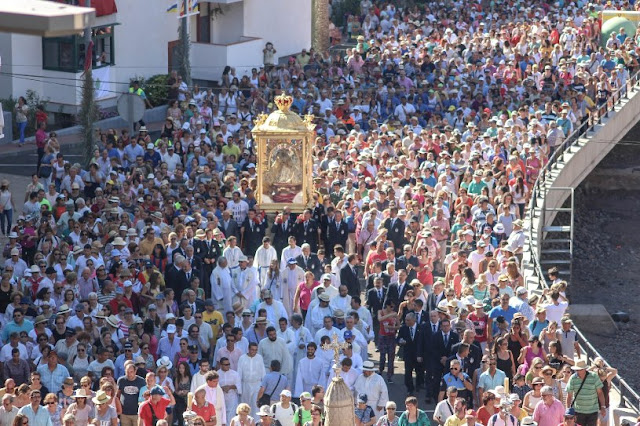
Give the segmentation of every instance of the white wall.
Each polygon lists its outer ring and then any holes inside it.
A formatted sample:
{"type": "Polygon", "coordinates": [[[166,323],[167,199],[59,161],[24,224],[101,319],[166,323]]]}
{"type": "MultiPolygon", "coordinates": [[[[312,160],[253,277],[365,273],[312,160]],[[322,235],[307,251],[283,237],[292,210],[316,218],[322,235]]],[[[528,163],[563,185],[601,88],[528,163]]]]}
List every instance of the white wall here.
{"type": "Polygon", "coordinates": [[[277,51],[277,57],[298,53],[304,48],[309,49],[311,45],[311,0],[245,0],[244,13],[245,20],[244,29],[244,36],[261,37],[264,42],[271,41],[277,51]]]}
{"type": "MultiPolygon", "coordinates": [[[[224,14],[216,16],[216,18],[211,21],[211,31],[212,35],[211,40],[213,44],[227,44],[237,42],[243,34],[243,20],[244,2],[238,2],[230,4],[221,6],[224,14]]],[[[195,34],[194,30],[191,34],[195,34]]]]}
{"type": "Polygon", "coordinates": [[[118,14],[98,18],[98,24],[113,22],[121,23],[115,29],[115,39],[116,63],[113,75],[116,81],[121,82],[117,89],[123,91],[127,90],[129,80],[135,76],[147,77],[158,74],[168,74],[168,43],[178,39],[178,30],[179,22],[177,13],[166,13],[169,2],[150,2],[146,0],[127,0],[118,2],[118,14]]]}

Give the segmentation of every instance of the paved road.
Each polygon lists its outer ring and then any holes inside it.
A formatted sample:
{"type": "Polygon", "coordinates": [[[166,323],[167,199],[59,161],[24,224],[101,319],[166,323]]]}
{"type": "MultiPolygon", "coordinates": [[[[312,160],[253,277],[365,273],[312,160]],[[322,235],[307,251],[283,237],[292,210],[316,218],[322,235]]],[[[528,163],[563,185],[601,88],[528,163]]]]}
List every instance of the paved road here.
{"type": "MultiPolygon", "coordinates": [[[[30,175],[35,168],[35,161],[37,158],[35,152],[33,154],[24,156],[19,159],[3,158],[0,155],[0,177],[10,180],[10,187],[12,191],[18,212],[14,216],[15,219],[22,209],[24,193],[24,189],[30,181],[30,175]],[[14,163],[21,160],[20,164],[14,163]]],[[[404,401],[407,395],[404,383],[404,363],[396,359],[395,364],[395,374],[393,378],[394,384],[388,384],[389,395],[390,399],[396,402],[398,407],[398,411],[404,411],[404,401]]],[[[420,408],[427,411],[431,419],[435,404],[426,405],[424,401],[424,390],[418,393],[420,408]]],[[[375,352],[375,347],[372,342],[369,346],[370,359],[374,361],[377,367],[379,363],[379,353],[375,352]]],[[[76,162],[74,155],[80,156],[79,149],[67,149],[69,161],[76,162]]],[[[0,235],[0,246],[3,246],[8,240],[0,235]]]]}

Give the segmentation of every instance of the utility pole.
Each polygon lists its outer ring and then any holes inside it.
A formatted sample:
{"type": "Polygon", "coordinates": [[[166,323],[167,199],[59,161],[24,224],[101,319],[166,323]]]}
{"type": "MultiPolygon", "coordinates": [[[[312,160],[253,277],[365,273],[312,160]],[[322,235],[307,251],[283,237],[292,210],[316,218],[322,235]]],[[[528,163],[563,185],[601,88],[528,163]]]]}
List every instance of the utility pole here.
{"type": "Polygon", "coordinates": [[[182,2],[182,12],[177,19],[181,19],[180,27],[181,57],[179,72],[182,76],[186,84],[190,87],[192,82],[191,81],[190,50],[190,17],[199,14],[199,10],[194,12],[191,7],[193,0],[178,0],[182,2]]]}
{"type": "MultiPolygon", "coordinates": [[[[94,136],[93,127],[98,115],[95,102],[94,85],[92,74],[92,65],[93,47],[91,46],[92,40],[92,32],[91,23],[88,24],[84,31],[85,57],[82,91],[81,108],[79,114],[79,120],[82,128],[83,142],[84,147],[83,152],[84,162],[87,167],[93,155],[94,143],[94,136]]],[[[85,0],[86,7],[91,7],[91,0],[85,0]]]]}

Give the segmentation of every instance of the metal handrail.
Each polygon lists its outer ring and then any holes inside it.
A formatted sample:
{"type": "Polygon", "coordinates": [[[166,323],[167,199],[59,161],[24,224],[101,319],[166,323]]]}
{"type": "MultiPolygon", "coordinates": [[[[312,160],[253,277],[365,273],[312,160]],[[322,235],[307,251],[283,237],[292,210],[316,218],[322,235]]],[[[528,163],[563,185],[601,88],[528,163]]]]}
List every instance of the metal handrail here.
{"type": "MultiPolygon", "coordinates": [[[[567,150],[577,145],[578,141],[581,137],[588,136],[589,132],[593,132],[596,126],[602,124],[602,119],[607,118],[610,112],[615,111],[615,107],[620,104],[621,100],[628,98],[630,92],[638,88],[640,81],[640,70],[628,79],[627,84],[616,91],[610,96],[606,104],[597,109],[598,119],[584,121],[572,132],[555,151],[541,170],[534,184],[527,214],[529,225],[529,256],[533,269],[533,273],[538,282],[539,289],[550,288],[539,260],[541,228],[545,225],[540,221],[540,228],[534,226],[534,221],[537,209],[546,205],[546,191],[544,187],[546,180],[553,177],[550,173],[553,167],[567,150]],[[531,245],[533,235],[537,244],[536,248],[531,245]],[[538,196],[542,199],[541,207],[538,202],[538,196]]],[[[633,409],[640,416],[640,395],[618,374],[612,381],[612,386],[620,395],[620,407],[633,409]]],[[[604,359],[590,343],[578,328],[574,326],[581,351],[586,354],[588,359],[592,361],[596,356],[604,359]]],[[[605,359],[605,364],[610,365],[605,359]]]]}

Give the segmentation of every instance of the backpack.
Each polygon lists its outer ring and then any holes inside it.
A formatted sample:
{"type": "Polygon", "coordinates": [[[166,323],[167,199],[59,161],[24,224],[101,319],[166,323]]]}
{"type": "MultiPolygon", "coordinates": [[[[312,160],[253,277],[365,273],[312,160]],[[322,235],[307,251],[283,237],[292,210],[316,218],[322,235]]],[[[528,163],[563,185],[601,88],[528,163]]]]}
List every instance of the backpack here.
{"type": "MultiPolygon", "coordinates": [[[[275,417],[276,412],[278,403],[276,403],[271,406],[271,411],[273,416],[275,417]]],[[[295,403],[291,402],[290,401],[291,409],[292,407],[294,415],[295,417],[295,413],[298,411],[298,407],[295,403]]],[[[274,426],[282,426],[280,422],[274,418],[274,426]]]]}
{"type": "MultiPolygon", "coordinates": [[[[505,422],[505,426],[517,426],[518,422],[515,416],[509,414],[509,422],[505,422]]],[[[494,414],[490,419],[488,425],[489,426],[494,426],[499,416],[499,414],[494,414]]]]}

